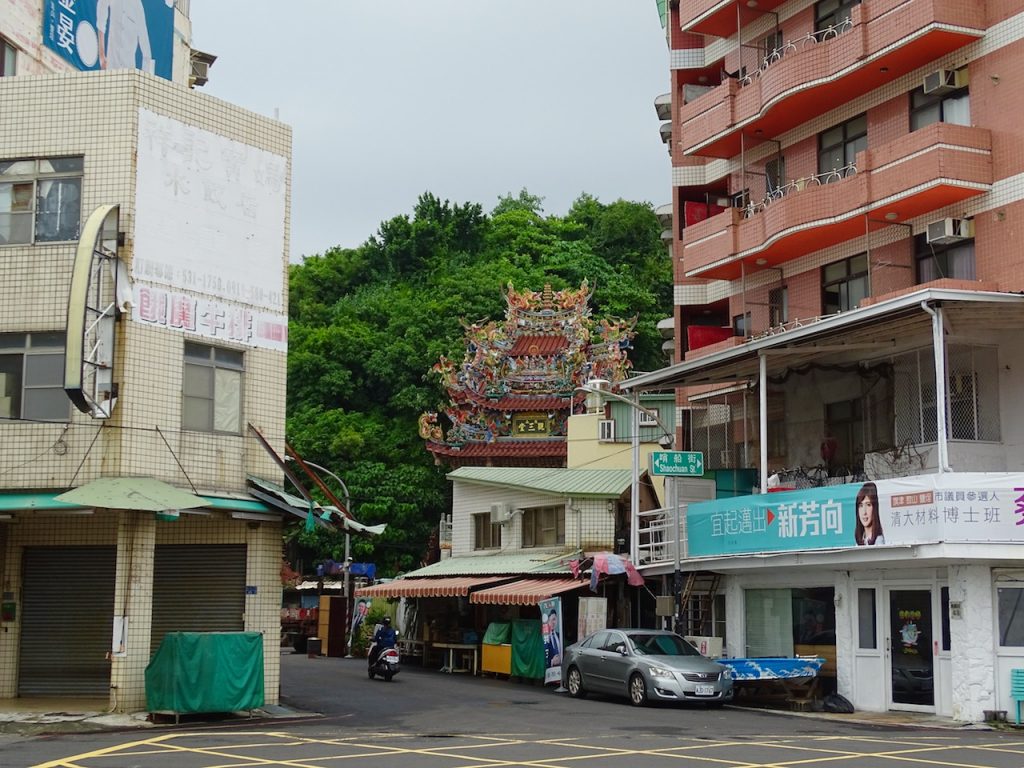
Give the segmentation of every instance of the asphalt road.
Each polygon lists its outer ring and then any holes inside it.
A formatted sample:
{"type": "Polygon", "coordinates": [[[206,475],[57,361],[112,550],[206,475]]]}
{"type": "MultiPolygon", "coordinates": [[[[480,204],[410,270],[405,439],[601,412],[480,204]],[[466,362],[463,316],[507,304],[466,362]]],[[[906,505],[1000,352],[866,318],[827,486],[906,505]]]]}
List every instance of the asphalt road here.
{"type": "Polygon", "coordinates": [[[0,744],[0,768],[165,768],[212,768],[216,766],[266,766],[372,768],[441,768],[503,766],[607,768],[613,763],[631,768],[661,767],[744,768],[795,766],[802,768],[907,768],[913,766],[1024,768],[1024,735],[1018,732],[892,728],[789,716],[742,708],[706,709],[696,704],[634,708],[624,701],[593,697],[577,701],[543,686],[409,668],[389,683],[367,679],[364,661],[285,655],[282,660],[282,702],[309,715],[288,719],[189,720],[178,726],[84,733],[57,733],[5,738],[0,744]]]}

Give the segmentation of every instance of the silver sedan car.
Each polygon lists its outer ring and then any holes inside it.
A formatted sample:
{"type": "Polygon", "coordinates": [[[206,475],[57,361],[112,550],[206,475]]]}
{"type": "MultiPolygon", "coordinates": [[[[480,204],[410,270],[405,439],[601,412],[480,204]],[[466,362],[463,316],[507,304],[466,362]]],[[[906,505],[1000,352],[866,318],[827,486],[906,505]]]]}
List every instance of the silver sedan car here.
{"type": "Polygon", "coordinates": [[[652,701],[699,701],[718,707],[733,698],[733,682],[731,669],[706,658],[682,637],[670,631],[642,629],[607,629],[597,631],[565,649],[561,664],[562,684],[572,697],[583,697],[589,692],[627,696],[633,705],[640,706],[652,701]]]}

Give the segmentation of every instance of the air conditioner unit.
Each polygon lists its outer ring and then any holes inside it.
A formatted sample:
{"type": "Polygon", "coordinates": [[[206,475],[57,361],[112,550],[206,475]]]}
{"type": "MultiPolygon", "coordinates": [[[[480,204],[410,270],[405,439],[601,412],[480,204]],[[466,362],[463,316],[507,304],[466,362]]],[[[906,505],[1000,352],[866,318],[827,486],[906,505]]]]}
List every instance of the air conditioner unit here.
{"type": "Polygon", "coordinates": [[[926,75],[923,81],[923,90],[925,94],[940,94],[963,87],[967,84],[967,69],[952,70],[941,69],[926,75]]]}
{"type": "Polygon", "coordinates": [[[511,516],[511,508],[509,504],[506,503],[502,504],[493,504],[490,508],[490,524],[503,524],[507,522],[511,516]]]}
{"type": "Polygon", "coordinates": [[[957,242],[974,237],[973,221],[969,219],[962,219],[947,218],[931,222],[927,225],[926,240],[928,244],[945,244],[957,242]]]}
{"type": "Polygon", "coordinates": [[[615,424],[614,420],[599,420],[599,435],[598,440],[606,442],[615,440],[615,424]]]}
{"type": "Polygon", "coordinates": [[[197,50],[192,50],[190,57],[190,68],[189,85],[193,87],[205,85],[208,81],[210,66],[216,61],[216,56],[197,50]]]}

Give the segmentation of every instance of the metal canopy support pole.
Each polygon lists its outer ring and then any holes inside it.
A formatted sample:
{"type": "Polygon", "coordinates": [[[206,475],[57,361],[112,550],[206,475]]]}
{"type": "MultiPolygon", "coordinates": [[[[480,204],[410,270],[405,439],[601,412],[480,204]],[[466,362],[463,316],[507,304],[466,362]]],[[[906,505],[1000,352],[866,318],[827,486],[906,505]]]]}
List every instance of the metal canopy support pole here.
{"type": "Polygon", "coordinates": [[[759,356],[759,442],[760,464],[759,468],[761,493],[767,493],[768,486],[767,481],[768,456],[767,423],[767,356],[762,352],[759,356]]]}
{"type": "Polygon", "coordinates": [[[681,534],[681,514],[679,494],[679,477],[666,478],[666,482],[671,481],[674,510],[674,535],[675,539],[674,556],[675,566],[673,580],[673,589],[675,596],[675,616],[673,629],[677,634],[681,634],[683,613],[682,596],[682,583],[681,562],[683,542],[681,534]]]}
{"type": "Polygon", "coordinates": [[[639,455],[640,451],[639,418],[640,409],[638,392],[634,391],[631,412],[631,452],[632,456],[631,477],[630,543],[630,558],[635,567],[639,565],[639,455]]]}
{"type": "Polygon", "coordinates": [[[947,380],[945,354],[945,344],[942,309],[941,305],[932,308],[926,302],[922,302],[921,307],[932,317],[933,351],[935,378],[936,425],[937,432],[938,468],[939,473],[951,471],[949,464],[946,417],[946,396],[947,380]]]}

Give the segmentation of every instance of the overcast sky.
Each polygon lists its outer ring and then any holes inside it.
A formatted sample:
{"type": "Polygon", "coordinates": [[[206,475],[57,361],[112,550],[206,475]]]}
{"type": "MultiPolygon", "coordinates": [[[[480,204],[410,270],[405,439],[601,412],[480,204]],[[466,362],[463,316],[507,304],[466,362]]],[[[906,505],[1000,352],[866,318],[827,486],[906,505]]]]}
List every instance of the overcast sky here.
{"type": "Polygon", "coordinates": [[[525,188],[544,199],[545,213],[561,215],[584,190],[606,203],[622,198],[660,205],[670,200],[670,165],[652,102],[669,88],[668,51],[653,0],[291,0],[192,0],[193,45],[217,56],[205,92],[293,126],[292,261],[339,246],[354,247],[375,233],[381,221],[409,212],[424,190],[454,202],[479,202],[489,213],[499,196],[525,188]]]}

